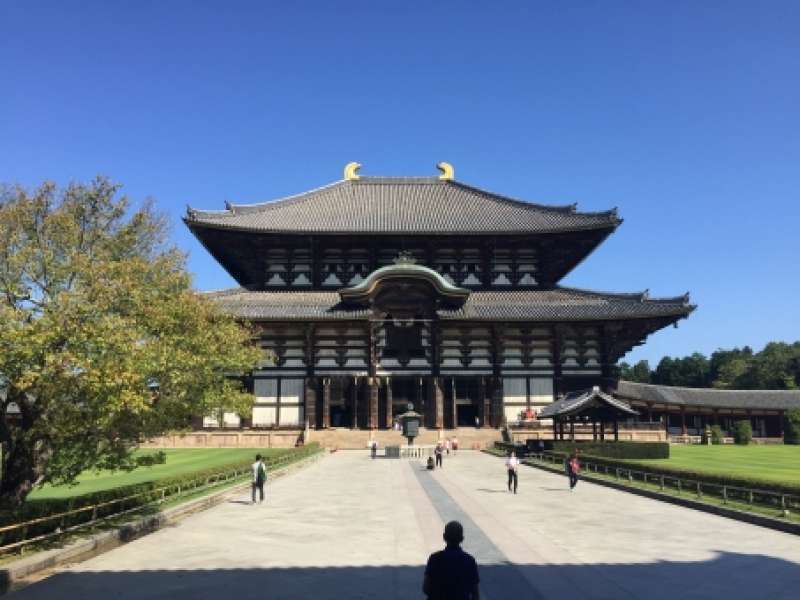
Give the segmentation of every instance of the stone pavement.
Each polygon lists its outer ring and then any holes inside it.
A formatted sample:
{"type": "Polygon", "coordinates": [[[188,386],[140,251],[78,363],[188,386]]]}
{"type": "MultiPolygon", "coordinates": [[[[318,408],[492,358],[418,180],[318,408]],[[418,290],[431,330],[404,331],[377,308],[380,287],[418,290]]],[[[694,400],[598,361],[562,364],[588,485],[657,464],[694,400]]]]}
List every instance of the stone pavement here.
{"type": "Polygon", "coordinates": [[[13,600],[120,600],[135,599],[209,600],[422,598],[421,583],[426,555],[441,547],[443,523],[456,517],[465,525],[465,548],[479,560],[482,598],[579,599],[734,599],[745,598],[796,599],[800,593],[800,541],[798,537],[581,482],[573,494],[568,491],[565,477],[526,467],[521,468],[518,495],[507,493],[502,460],[472,451],[445,458],[444,468],[430,474],[417,461],[369,459],[366,451],[337,452],[310,467],[269,485],[267,503],[252,507],[244,496],[70,568],[12,594],[13,600]]]}

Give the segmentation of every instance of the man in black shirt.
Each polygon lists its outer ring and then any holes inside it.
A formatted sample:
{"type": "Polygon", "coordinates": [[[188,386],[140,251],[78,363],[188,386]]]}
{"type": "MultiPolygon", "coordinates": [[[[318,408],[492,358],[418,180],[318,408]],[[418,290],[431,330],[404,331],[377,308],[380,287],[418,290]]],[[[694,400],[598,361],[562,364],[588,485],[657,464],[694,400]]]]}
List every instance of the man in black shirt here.
{"type": "Polygon", "coordinates": [[[447,547],[443,550],[432,554],[428,560],[424,575],[423,590],[429,600],[479,600],[479,579],[476,561],[472,556],[461,549],[460,545],[463,540],[463,527],[458,521],[450,521],[445,527],[443,537],[447,547]]]}

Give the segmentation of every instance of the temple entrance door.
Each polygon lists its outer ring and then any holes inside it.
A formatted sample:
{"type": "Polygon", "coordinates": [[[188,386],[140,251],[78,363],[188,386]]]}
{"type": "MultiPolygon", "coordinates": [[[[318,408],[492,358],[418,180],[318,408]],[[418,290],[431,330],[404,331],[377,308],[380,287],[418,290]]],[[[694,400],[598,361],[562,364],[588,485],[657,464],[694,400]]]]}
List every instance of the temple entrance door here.
{"type": "Polygon", "coordinates": [[[392,402],[392,408],[393,416],[406,412],[408,403],[413,403],[415,411],[424,414],[424,399],[426,386],[421,385],[421,378],[414,376],[396,376],[391,378],[392,402]]]}
{"type": "Polygon", "coordinates": [[[476,419],[479,414],[479,405],[483,399],[479,397],[480,391],[479,381],[477,377],[455,377],[456,427],[474,427],[476,419]]]}
{"type": "Polygon", "coordinates": [[[352,403],[350,399],[352,394],[351,388],[352,382],[349,378],[339,377],[333,377],[331,383],[330,423],[330,427],[350,427],[352,420],[352,403]]]}

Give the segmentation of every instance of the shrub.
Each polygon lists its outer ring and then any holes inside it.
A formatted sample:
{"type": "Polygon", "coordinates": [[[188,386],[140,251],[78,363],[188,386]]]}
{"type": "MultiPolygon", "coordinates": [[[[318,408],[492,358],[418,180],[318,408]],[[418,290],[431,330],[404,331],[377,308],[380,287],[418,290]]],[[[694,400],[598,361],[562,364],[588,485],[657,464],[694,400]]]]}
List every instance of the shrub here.
{"type": "Polygon", "coordinates": [[[713,425],[710,430],[711,443],[714,445],[720,445],[724,443],[724,435],[720,426],[718,425],[713,425]]]}
{"type": "Polygon", "coordinates": [[[800,409],[791,409],[786,412],[784,418],[784,443],[787,444],[800,445],[800,409]]]}
{"type": "Polygon", "coordinates": [[[739,445],[748,445],[752,439],[752,427],[749,420],[740,420],[735,422],[733,434],[734,442],[739,445]]]}
{"type": "Polygon", "coordinates": [[[151,454],[146,454],[136,457],[136,463],[138,467],[145,466],[153,466],[159,464],[165,464],[167,459],[166,454],[164,451],[161,450],[151,454]]]}

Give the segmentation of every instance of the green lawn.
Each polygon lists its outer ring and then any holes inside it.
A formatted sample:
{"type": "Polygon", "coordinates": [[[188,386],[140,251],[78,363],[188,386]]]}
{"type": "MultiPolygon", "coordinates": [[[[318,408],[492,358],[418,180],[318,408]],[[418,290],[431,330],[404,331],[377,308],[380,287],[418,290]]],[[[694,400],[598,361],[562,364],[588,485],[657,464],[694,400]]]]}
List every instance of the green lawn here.
{"type": "Polygon", "coordinates": [[[742,476],[750,478],[758,478],[775,482],[800,484],[800,446],[784,445],[750,445],[746,446],[724,445],[715,446],[693,445],[672,445],[670,449],[670,459],[637,460],[638,463],[673,467],[712,474],[742,476]]]}
{"type": "MultiPolygon", "coordinates": [[[[271,449],[265,450],[240,448],[234,449],[211,448],[209,449],[164,449],[166,456],[166,463],[147,467],[140,467],[130,472],[118,471],[86,472],[79,477],[79,484],[73,487],[65,486],[56,487],[48,485],[31,493],[29,499],[49,499],[71,497],[127,485],[158,480],[216,467],[253,461],[256,453],[260,453],[266,456],[282,454],[291,451],[284,449],[271,449]]],[[[146,454],[156,452],[156,450],[142,450],[141,453],[146,454]]]]}

